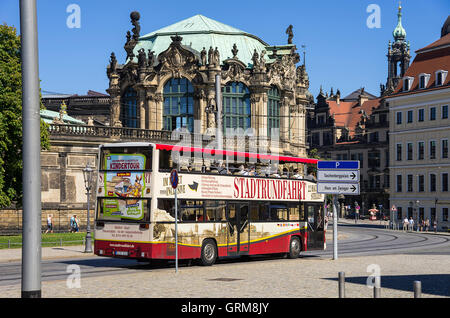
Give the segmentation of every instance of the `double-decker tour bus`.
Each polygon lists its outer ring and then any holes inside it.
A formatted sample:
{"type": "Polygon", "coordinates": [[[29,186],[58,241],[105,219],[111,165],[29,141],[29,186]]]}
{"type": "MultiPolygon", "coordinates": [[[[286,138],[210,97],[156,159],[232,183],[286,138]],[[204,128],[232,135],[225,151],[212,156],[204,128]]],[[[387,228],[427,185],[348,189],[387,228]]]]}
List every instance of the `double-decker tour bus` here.
{"type": "Polygon", "coordinates": [[[149,143],[121,143],[100,145],[99,154],[94,250],[96,255],[110,257],[132,258],[140,260],[175,260],[175,209],[174,190],[169,182],[172,168],[179,168],[179,181],[177,190],[178,220],[178,259],[198,259],[202,265],[211,265],[220,257],[285,253],[291,258],[298,258],[301,251],[325,248],[324,207],[324,194],[317,194],[317,185],[315,181],[300,176],[295,168],[309,163],[316,164],[318,160],[284,156],[264,155],[250,153],[149,143]],[[210,159],[205,166],[205,157],[221,154],[226,160],[217,163],[210,159]],[[179,162],[175,165],[173,152],[181,153],[183,158],[192,158],[185,163],[179,162]],[[234,164],[224,163],[231,160],[234,164]]]}

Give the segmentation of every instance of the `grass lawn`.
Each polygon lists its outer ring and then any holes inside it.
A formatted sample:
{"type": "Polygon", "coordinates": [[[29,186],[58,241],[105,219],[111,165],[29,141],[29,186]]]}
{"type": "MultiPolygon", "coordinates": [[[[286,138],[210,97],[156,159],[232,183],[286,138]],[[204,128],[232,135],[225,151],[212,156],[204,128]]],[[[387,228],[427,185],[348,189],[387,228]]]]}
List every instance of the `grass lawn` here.
{"type": "MultiPolygon", "coordinates": [[[[42,234],[41,238],[42,242],[42,247],[46,247],[61,246],[61,240],[63,246],[76,245],[82,245],[85,237],[87,233],[81,232],[76,233],[52,233],[42,234]]],[[[11,248],[21,248],[22,240],[22,235],[15,236],[0,236],[0,249],[8,248],[8,241],[11,248]]]]}

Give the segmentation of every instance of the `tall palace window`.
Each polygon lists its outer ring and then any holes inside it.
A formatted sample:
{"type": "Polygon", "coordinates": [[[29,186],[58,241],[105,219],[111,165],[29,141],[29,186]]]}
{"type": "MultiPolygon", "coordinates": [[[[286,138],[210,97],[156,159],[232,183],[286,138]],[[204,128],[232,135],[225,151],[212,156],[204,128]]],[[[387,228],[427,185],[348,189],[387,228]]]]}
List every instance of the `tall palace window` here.
{"type": "Polygon", "coordinates": [[[279,129],[280,127],[280,94],[278,89],[274,86],[272,86],[268,92],[268,103],[267,118],[268,132],[268,136],[272,136],[272,129],[279,129]]]}
{"type": "Polygon", "coordinates": [[[186,128],[191,132],[193,132],[194,122],[194,89],[191,83],[185,78],[173,78],[168,81],[164,87],[163,98],[164,96],[163,123],[163,129],[165,130],[172,131],[178,128],[186,128]]]}
{"type": "Polygon", "coordinates": [[[251,116],[250,93],[248,88],[243,83],[237,82],[229,82],[223,89],[223,105],[224,117],[223,121],[224,125],[224,132],[228,128],[241,128],[245,130],[251,127],[251,116]]]}
{"type": "Polygon", "coordinates": [[[129,87],[125,92],[122,97],[122,103],[121,108],[122,106],[121,117],[122,125],[125,127],[135,128],[139,128],[138,124],[139,120],[138,121],[137,100],[137,92],[133,88],[129,87]]]}

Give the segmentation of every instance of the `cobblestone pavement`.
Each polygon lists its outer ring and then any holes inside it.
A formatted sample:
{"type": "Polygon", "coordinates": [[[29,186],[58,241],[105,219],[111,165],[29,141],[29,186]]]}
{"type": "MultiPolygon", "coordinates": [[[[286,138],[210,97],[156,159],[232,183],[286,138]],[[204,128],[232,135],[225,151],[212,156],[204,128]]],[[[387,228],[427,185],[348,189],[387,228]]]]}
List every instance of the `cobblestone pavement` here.
{"type": "MultiPolygon", "coordinates": [[[[366,286],[366,281],[371,272],[367,272],[369,265],[376,264],[380,267],[382,289],[381,293],[382,297],[397,298],[407,298],[412,297],[413,280],[421,280],[423,297],[450,297],[449,283],[450,279],[450,255],[433,255],[425,257],[418,255],[388,255],[386,256],[343,258],[336,260],[307,257],[294,260],[284,259],[242,261],[217,264],[211,267],[194,266],[190,267],[180,267],[177,275],[174,268],[142,268],[133,273],[109,275],[83,278],[82,271],[79,287],[75,284],[70,289],[68,283],[76,282],[71,280],[51,281],[42,281],[42,298],[118,298],[122,297],[179,298],[294,298],[310,297],[327,298],[338,296],[338,285],[337,280],[338,272],[343,271],[346,276],[346,296],[353,298],[373,298],[373,291],[366,286]]],[[[3,298],[20,297],[20,285],[13,286],[1,286],[0,291],[3,298]]]]}
{"type": "MultiPolygon", "coordinates": [[[[450,297],[450,255],[437,253],[432,255],[407,254],[357,257],[343,257],[335,260],[325,257],[306,256],[295,260],[276,258],[261,260],[253,259],[249,261],[225,261],[211,267],[193,266],[189,267],[181,266],[177,275],[174,267],[170,268],[141,267],[123,274],[112,273],[99,276],[84,277],[81,270],[78,286],[76,280],[71,280],[74,276],[68,273],[66,280],[42,281],[42,298],[49,298],[185,298],[338,298],[338,272],[343,271],[346,277],[346,296],[350,298],[373,298],[373,290],[367,287],[366,283],[374,264],[379,268],[381,276],[381,298],[413,298],[413,283],[416,279],[422,282],[422,297],[450,297]]],[[[0,296],[6,298],[16,298],[21,296],[21,285],[0,286],[0,296]]],[[[79,257],[85,256],[80,247],[73,249],[73,253],[79,257]]],[[[69,250],[60,250],[59,253],[69,253],[69,250]]],[[[338,238],[345,239],[344,235],[338,238]]]]}

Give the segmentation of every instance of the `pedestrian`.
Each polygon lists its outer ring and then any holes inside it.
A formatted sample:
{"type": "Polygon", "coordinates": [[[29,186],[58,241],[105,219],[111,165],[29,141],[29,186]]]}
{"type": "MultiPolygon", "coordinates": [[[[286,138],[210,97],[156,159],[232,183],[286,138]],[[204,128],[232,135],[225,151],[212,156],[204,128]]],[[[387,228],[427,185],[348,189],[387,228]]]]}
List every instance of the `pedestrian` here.
{"type": "Polygon", "coordinates": [[[78,220],[76,215],[73,215],[70,220],[70,231],[71,233],[76,232],[80,231],[79,230],[78,224],[78,220]]]}
{"type": "Polygon", "coordinates": [[[407,231],[409,226],[409,222],[407,217],[405,216],[404,220],[403,221],[403,231],[407,231]]]}
{"type": "Polygon", "coordinates": [[[409,231],[413,231],[414,229],[414,221],[412,217],[410,217],[409,222],[409,231]]]}
{"type": "Polygon", "coordinates": [[[79,232],[79,221],[76,215],[74,215],[75,217],[75,232],[79,232]]]}
{"type": "Polygon", "coordinates": [[[52,233],[53,233],[53,229],[52,216],[51,214],[48,214],[47,219],[47,229],[45,233],[45,234],[49,232],[52,233]]]}
{"type": "Polygon", "coordinates": [[[430,225],[430,222],[428,218],[425,220],[425,225],[424,223],[425,227],[425,230],[427,233],[430,225]]]}

